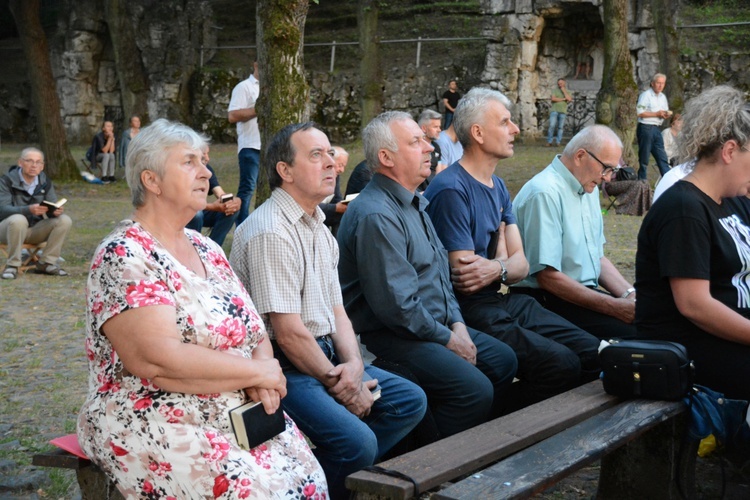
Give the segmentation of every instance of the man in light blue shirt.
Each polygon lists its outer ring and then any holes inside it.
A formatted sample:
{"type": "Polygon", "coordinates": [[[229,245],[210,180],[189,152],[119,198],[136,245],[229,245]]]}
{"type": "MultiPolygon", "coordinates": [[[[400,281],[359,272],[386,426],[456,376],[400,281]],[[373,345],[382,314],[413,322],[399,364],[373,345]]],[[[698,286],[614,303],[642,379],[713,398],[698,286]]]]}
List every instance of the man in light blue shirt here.
{"type": "Polygon", "coordinates": [[[581,131],[568,143],[562,155],[556,156],[552,163],[523,186],[514,201],[520,231],[529,264],[529,276],[512,288],[513,293],[525,293],[533,296],[543,305],[591,334],[604,339],[615,337],[626,338],[634,336],[635,290],[604,255],[603,246],[605,242],[598,187],[603,180],[610,180],[616,170],[622,151],[622,142],[614,132],[605,126],[595,125],[581,131]]]}

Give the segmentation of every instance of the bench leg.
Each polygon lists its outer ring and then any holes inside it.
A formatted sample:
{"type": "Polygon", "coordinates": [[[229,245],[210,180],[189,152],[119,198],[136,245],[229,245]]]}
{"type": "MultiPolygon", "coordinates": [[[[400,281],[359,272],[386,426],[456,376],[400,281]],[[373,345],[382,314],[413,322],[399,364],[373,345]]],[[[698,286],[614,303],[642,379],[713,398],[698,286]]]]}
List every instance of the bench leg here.
{"type": "Polygon", "coordinates": [[[124,498],[120,493],[115,486],[107,477],[105,473],[96,467],[83,467],[77,471],[77,478],[79,485],[82,500],[124,500],[124,498]]]}
{"type": "Polygon", "coordinates": [[[597,498],[602,499],[629,500],[635,498],[681,499],[677,486],[676,478],[680,475],[680,481],[689,499],[694,492],[694,469],[695,459],[690,460],[689,453],[695,449],[688,443],[683,444],[687,422],[683,414],[645,433],[634,440],[602,458],[597,498]],[[684,454],[683,461],[679,460],[680,452],[684,454]]]}

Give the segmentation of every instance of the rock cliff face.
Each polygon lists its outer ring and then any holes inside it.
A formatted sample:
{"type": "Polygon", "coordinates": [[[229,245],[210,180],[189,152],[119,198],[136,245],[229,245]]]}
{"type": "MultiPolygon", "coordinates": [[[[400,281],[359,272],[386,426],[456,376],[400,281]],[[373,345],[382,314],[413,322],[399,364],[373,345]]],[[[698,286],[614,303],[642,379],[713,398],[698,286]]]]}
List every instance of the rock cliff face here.
{"type": "MultiPolygon", "coordinates": [[[[105,118],[113,121],[120,131],[131,114],[139,114],[145,123],[159,117],[181,120],[206,133],[216,142],[234,142],[236,129],[226,121],[226,110],[233,86],[247,75],[247,69],[200,69],[200,47],[217,45],[210,0],[59,0],[58,25],[49,33],[52,65],[61,99],[63,117],[71,142],[87,145],[105,118]]],[[[486,85],[506,93],[516,105],[513,113],[525,137],[536,137],[546,132],[550,92],[558,77],[566,77],[575,98],[565,125],[568,136],[593,120],[596,96],[600,86],[603,66],[601,0],[482,0],[485,42],[476,42],[476,53],[465,59],[446,52],[444,60],[423,60],[419,69],[412,64],[383,63],[384,108],[403,110],[415,115],[425,108],[441,109],[441,96],[450,78],[458,77],[462,93],[476,85],[486,85]]],[[[357,70],[338,70],[333,73],[318,71],[307,74],[311,86],[310,117],[322,125],[334,142],[347,142],[360,136],[360,88],[357,70]]],[[[0,40],[5,72],[0,77],[0,135],[5,141],[34,142],[36,135],[22,54],[10,40],[0,40]]],[[[750,93],[750,53],[737,54],[698,54],[681,57],[680,68],[686,81],[685,98],[715,84],[730,83],[750,93]]],[[[639,87],[646,88],[651,76],[659,70],[658,49],[647,2],[632,0],[629,44],[639,87]]],[[[208,61],[214,55],[207,50],[202,57],[208,61]]]]}

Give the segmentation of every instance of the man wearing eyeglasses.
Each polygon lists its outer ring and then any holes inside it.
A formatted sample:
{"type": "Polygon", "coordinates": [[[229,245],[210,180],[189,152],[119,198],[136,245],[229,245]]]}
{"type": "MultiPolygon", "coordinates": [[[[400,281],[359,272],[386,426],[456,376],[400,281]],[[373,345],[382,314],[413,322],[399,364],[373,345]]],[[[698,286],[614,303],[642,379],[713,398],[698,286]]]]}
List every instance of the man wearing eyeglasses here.
{"type": "Polygon", "coordinates": [[[7,251],[9,256],[5,268],[0,276],[4,279],[15,279],[22,262],[21,252],[24,243],[35,244],[47,242],[43,255],[35,266],[38,273],[65,277],[68,273],[57,265],[63,244],[72,224],[71,218],[64,214],[62,206],[54,210],[41,203],[44,201],[57,202],[57,196],[51,182],[43,171],[44,167],[44,157],[42,152],[35,148],[27,148],[22,151],[18,167],[12,167],[9,172],[0,178],[0,243],[8,245],[7,251]]]}
{"type": "Polygon", "coordinates": [[[551,164],[525,184],[514,200],[519,227],[529,263],[529,276],[511,290],[515,293],[525,293],[534,297],[543,305],[600,339],[635,337],[634,317],[636,293],[633,287],[604,255],[603,247],[605,242],[598,187],[604,181],[610,181],[619,168],[618,163],[622,153],[622,142],[612,130],[602,125],[594,125],[581,130],[568,144],[561,155],[555,157],[551,164]]]}

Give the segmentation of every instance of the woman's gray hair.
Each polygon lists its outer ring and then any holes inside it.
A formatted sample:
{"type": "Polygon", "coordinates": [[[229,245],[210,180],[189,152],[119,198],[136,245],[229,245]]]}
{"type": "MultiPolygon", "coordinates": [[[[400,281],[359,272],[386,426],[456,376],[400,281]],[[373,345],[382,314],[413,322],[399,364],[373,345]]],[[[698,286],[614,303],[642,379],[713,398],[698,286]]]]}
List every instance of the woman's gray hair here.
{"type": "Polygon", "coordinates": [[[134,207],[141,207],[145,202],[145,190],[141,178],[141,173],[146,170],[154,172],[160,178],[164,177],[165,163],[171,149],[177,145],[184,144],[190,148],[202,151],[207,147],[209,142],[208,138],[183,124],[162,119],[158,119],[151,124],[141,129],[140,133],[130,142],[127,153],[125,171],[127,183],[131,192],[131,201],[134,207]]]}
{"type": "Polygon", "coordinates": [[[750,107],[739,90],[727,85],[720,85],[705,91],[687,102],[682,118],[683,126],[677,138],[681,162],[692,160],[696,161],[713,156],[722,145],[730,139],[734,139],[742,146],[747,145],[750,138],[750,107]]]}
{"type": "Polygon", "coordinates": [[[563,151],[562,156],[566,158],[572,158],[578,150],[583,149],[596,154],[602,149],[602,145],[607,141],[613,141],[616,145],[622,149],[623,145],[621,140],[613,130],[606,126],[602,125],[591,125],[583,129],[574,136],[568,143],[563,151]]]}
{"type": "Polygon", "coordinates": [[[486,88],[475,87],[460,99],[458,105],[456,106],[452,123],[457,138],[465,150],[471,145],[471,127],[475,124],[482,123],[489,103],[495,101],[503,105],[507,110],[511,110],[512,104],[510,100],[503,94],[498,91],[486,88]]]}
{"type": "Polygon", "coordinates": [[[387,111],[372,119],[362,132],[363,147],[367,164],[372,172],[377,172],[381,166],[379,159],[379,150],[384,149],[394,152],[398,151],[398,144],[395,135],[391,129],[391,123],[398,121],[413,120],[410,114],[400,111],[387,111]]]}

